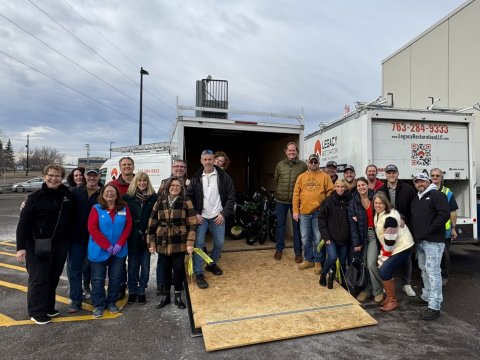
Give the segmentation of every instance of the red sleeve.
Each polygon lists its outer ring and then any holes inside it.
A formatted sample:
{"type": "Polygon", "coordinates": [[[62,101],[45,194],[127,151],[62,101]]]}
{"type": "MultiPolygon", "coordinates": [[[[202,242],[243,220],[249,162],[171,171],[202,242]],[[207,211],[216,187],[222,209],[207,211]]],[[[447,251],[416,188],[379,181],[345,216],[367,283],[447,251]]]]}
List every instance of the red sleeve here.
{"type": "Polygon", "coordinates": [[[117,243],[123,247],[126,243],[131,231],[132,227],[132,218],[130,213],[129,206],[125,206],[126,212],[126,224],[124,229],[117,243]]]}
{"type": "Polygon", "coordinates": [[[107,250],[111,245],[109,241],[103,234],[99,228],[99,219],[97,209],[93,206],[88,219],[88,230],[93,239],[102,249],[107,250]]]}

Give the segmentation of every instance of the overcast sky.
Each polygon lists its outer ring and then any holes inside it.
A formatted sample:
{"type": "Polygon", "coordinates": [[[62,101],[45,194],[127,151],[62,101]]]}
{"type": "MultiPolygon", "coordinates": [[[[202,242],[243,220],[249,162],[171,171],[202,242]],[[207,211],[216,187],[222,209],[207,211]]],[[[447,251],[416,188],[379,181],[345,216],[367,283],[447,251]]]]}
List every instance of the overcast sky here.
{"type": "Polygon", "coordinates": [[[1,93],[0,126],[3,138],[11,138],[15,151],[24,151],[28,133],[31,148],[47,145],[57,148],[69,162],[87,154],[85,144],[90,144],[90,156],[109,156],[110,141],[115,146],[138,145],[138,134],[140,66],[151,74],[143,78],[143,144],[168,140],[176,117],[176,96],[182,105],[195,105],[195,81],[211,75],[215,79],[228,79],[230,107],[236,109],[293,114],[299,114],[303,108],[307,135],[316,130],[320,122],[327,122],[342,115],[345,103],[353,109],[355,101],[370,101],[381,95],[381,62],[390,55],[462,4],[464,0],[314,0],[308,1],[222,0],[0,0],[0,83],[1,93]]]}

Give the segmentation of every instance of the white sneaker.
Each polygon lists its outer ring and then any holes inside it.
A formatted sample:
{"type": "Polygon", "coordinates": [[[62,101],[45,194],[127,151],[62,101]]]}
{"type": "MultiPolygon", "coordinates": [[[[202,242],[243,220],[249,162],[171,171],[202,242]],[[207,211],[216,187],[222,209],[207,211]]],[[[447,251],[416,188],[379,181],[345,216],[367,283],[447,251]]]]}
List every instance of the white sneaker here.
{"type": "Polygon", "coordinates": [[[404,293],[408,296],[411,297],[415,297],[416,295],[416,294],[411,285],[404,285],[403,288],[404,293]]]}

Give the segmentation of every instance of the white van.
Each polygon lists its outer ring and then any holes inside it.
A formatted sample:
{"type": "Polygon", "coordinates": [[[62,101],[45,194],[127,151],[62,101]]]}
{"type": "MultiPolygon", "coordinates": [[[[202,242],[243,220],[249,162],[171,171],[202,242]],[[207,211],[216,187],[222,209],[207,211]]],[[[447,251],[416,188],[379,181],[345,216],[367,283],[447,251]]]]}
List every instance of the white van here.
{"type": "Polygon", "coordinates": [[[105,162],[100,169],[101,182],[105,184],[114,179],[118,178],[120,174],[119,160],[123,157],[131,157],[134,161],[134,173],[141,172],[146,173],[149,177],[156,192],[159,189],[162,179],[168,178],[171,174],[171,157],[169,153],[163,152],[154,152],[152,153],[132,153],[119,156],[113,157],[105,162]]]}

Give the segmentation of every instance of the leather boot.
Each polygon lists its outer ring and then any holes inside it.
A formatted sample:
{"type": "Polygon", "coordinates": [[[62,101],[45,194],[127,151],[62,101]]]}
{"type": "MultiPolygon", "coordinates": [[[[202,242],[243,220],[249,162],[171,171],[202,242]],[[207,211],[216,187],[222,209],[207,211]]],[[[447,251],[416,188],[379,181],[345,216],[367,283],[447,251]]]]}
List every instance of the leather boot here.
{"type": "Polygon", "coordinates": [[[180,309],[185,309],[186,307],[186,306],[183,302],[181,296],[181,292],[175,292],[174,297],[174,304],[180,309]]]}
{"type": "Polygon", "coordinates": [[[386,312],[394,310],[398,307],[398,305],[396,297],[396,288],[395,279],[391,278],[393,279],[387,281],[383,281],[383,285],[387,296],[387,300],[385,304],[381,307],[381,310],[386,312]]]}
{"type": "Polygon", "coordinates": [[[335,267],[333,267],[333,268],[329,270],[328,276],[327,287],[329,289],[333,289],[333,284],[335,277],[335,267]]]}
{"type": "Polygon", "coordinates": [[[156,309],[159,309],[164,307],[171,302],[170,291],[165,289],[160,300],[160,303],[156,305],[156,309]]]}

